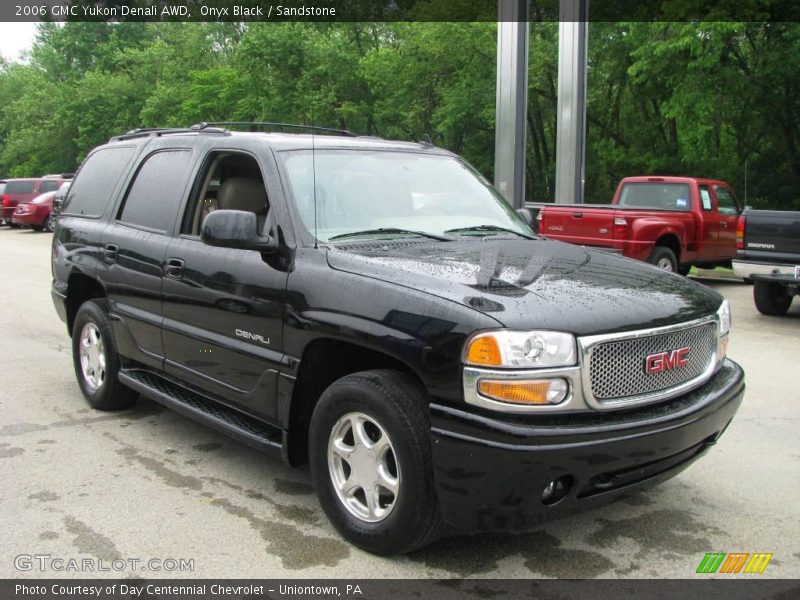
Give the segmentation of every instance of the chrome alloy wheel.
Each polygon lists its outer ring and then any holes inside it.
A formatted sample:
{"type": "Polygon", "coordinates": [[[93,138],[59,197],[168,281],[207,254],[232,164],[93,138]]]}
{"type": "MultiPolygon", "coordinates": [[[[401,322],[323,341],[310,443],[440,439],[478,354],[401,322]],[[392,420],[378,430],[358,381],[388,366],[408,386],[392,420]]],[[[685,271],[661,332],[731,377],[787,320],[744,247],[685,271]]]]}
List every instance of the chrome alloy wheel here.
{"type": "Polygon", "coordinates": [[[90,391],[94,392],[104,384],[106,373],[106,358],[104,345],[102,337],[98,328],[94,323],[90,322],[85,324],[81,331],[79,345],[79,356],[83,379],[90,391]]]}
{"type": "Polygon", "coordinates": [[[662,257],[656,262],[656,266],[660,268],[669,272],[673,272],[673,266],[671,261],[666,257],[662,257]]]}
{"type": "Polygon", "coordinates": [[[379,522],[387,518],[395,507],[401,482],[401,476],[391,441],[384,429],[372,418],[363,413],[353,412],[342,416],[332,428],[328,444],[328,467],[333,486],[340,500],[350,513],[361,521],[372,523],[379,522]]]}

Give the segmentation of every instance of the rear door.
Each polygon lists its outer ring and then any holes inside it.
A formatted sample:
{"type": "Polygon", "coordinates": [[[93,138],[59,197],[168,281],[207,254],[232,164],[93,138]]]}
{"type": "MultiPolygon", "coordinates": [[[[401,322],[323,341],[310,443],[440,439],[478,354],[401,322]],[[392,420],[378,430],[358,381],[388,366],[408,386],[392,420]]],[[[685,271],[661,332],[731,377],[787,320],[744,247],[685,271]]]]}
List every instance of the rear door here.
{"type": "Polygon", "coordinates": [[[711,262],[716,258],[718,251],[717,247],[720,224],[720,216],[716,209],[716,205],[710,183],[702,183],[698,185],[699,200],[702,217],[698,233],[698,254],[695,262],[711,262]]]}
{"type": "Polygon", "coordinates": [[[189,177],[187,172],[192,158],[191,150],[184,148],[162,148],[149,153],[139,165],[123,196],[122,202],[102,235],[102,267],[105,271],[100,278],[104,281],[114,317],[114,331],[122,354],[157,368],[162,368],[164,353],[161,336],[162,313],[161,296],[162,265],[171,234],[189,177]]]}

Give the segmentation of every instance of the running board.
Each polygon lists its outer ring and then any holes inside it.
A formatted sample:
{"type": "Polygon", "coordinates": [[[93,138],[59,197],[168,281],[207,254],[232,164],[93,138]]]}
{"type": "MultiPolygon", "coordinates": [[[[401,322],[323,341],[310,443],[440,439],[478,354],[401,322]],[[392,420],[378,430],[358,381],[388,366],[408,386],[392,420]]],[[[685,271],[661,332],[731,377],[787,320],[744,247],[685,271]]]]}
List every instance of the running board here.
{"type": "Polygon", "coordinates": [[[237,411],[150,371],[139,369],[120,370],[118,378],[122,384],[175,411],[233,437],[242,442],[260,451],[282,454],[282,433],[280,429],[237,411]]]}

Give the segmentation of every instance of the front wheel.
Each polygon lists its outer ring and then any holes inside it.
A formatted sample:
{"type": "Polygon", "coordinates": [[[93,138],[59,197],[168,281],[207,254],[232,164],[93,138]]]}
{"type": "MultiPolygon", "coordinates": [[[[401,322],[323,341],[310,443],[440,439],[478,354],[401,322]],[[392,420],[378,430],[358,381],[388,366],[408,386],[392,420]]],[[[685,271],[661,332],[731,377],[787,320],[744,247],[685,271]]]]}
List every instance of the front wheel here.
{"type": "Polygon", "coordinates": [[[664,246],[656,246],[649,257],[648,262],[661,269],[671,272],[677,272],[678,268],[678,262],[676,257],[672,250],[664,246]]]}
{"type": "Polygon", "coordinates": [[[762,314],[773,316],[780,316],[785,314],[788,310],[792,301],[792,297],[781,284],[767,281],[758,280],[754,282],[754,301],[757,308],[762,314]]]}
{"type": "Polygon", "coordinates": [[[323,509],[334,526],[348,541],[374,554],[389,555],[408,552],[432,542],[441,530],[441,521],[433,479],[427,399],[424,389],[410,375],[388,370],[373,370],[348,375],[332,384],[322,395],[312,415],[309,433],[310,468],[315,488],[323,509]]]}
{"type": "Polygon", "coordinates": [[[135,402],[137,395],[134,391],[122,385],[117,378],[120,368],[120,363],[107,313],[107,301],[103,299],[95,299],[83,303],[77,313],[73,324],[72,343],[74,367],[80,388],[86,400],[93,408],[106,411],[127,408],[135,402]]]}

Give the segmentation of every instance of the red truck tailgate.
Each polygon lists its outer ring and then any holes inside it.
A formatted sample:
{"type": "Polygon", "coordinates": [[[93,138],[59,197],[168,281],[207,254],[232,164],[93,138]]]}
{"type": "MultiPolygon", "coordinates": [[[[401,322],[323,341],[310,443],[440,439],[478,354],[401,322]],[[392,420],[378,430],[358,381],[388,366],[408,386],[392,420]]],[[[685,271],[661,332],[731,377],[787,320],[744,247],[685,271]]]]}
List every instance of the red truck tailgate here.
{"type": "Polygon", "coordinates": [[[613,224],[615,209],[609,205],[597,205],[581,204],[579,205],[549,205],[540,212],[539,232],[543,235],[566,242],[594,246],[610,247],[613,236],[613,224]]]}

